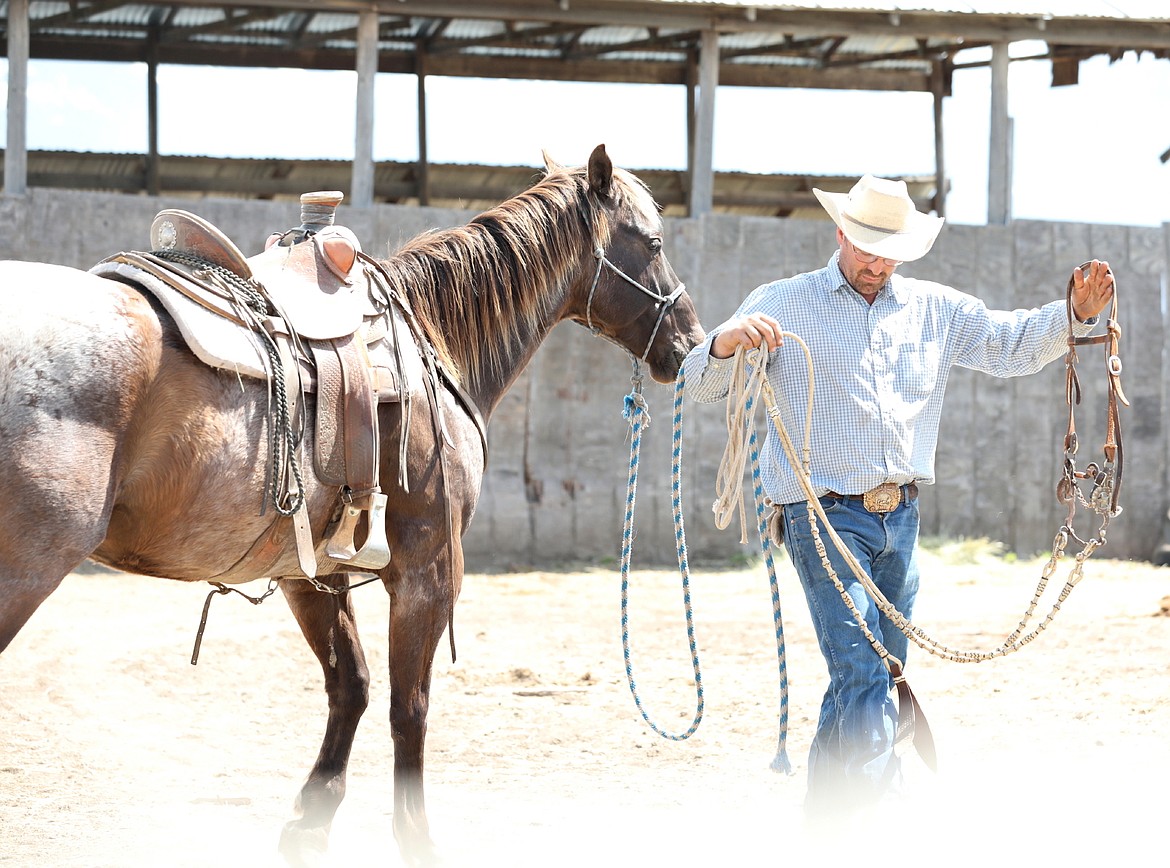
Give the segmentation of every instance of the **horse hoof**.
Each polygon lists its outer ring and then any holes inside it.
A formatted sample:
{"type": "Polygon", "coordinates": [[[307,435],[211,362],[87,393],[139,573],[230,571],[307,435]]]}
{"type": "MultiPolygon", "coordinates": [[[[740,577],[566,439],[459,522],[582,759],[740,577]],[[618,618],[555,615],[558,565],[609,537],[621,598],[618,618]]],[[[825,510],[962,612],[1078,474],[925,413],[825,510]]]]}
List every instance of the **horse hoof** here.
{"type": "Polygon", "coordinates": [[[432,845],[427,847],[415,850],[408,854],[404,853],[402,854],[407,865],[412,866],[412,868],[441,868],[444,862],[432,845]]]}
{"type": "Polygon", "coordinates": [[[279,852],[290,868],[318,868],[325,864],[325,856],[328,846],[328,831],[322,828],[303,828],[294,821],[285,825],[280,837],[279,852]]]}
{"type": "Polygon", "coordinates": [[[399,837],[399,851],[404,863],[412,868],[440,868],[444,863],[430,838],[426,837],[405,839],[399,837]]]}

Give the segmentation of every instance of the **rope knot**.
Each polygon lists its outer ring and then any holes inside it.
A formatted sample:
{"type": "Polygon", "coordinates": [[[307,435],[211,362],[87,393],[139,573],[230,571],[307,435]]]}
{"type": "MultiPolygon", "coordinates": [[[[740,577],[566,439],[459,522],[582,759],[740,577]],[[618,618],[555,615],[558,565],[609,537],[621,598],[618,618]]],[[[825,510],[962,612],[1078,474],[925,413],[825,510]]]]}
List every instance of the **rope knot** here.
{"type": "Polygon", "coordinates": [[[636,357],[631,356],[633,367],[631,379],[631,393],[625,396],[622,414],[624,418],[631,422],[632,427],[636,415],[644,415],[646,419],[645,424],[647,428],[650,424],[650,417],[648,409],[648,404],[642,393],[643,377],[640,360],[636,357]]]}
{"type": "Polygon", "coordinates": [[[639,414],[645,416],[645,426],[649,428],[650,422],[650,417],[648,409],[648,405],[640,390],[636,389],[624,398],[624,405],[622,413],[623,417],[633,423],[635,416],[639,414]]]}

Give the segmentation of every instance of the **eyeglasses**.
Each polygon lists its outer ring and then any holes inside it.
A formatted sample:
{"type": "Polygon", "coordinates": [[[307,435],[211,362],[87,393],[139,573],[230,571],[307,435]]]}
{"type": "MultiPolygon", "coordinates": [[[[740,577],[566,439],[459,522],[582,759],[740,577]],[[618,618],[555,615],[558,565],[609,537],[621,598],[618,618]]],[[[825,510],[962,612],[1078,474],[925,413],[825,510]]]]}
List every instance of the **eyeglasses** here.
{"type": "Polygon", "coordinates": [[[855,246],[852,242],[847,240],[852,251],[852,255],[862,264],[872,264],[881,259],[884,265],[891,267],[896,267],[904,263],[903,261],[882,257],[864,252],[855,246]]]}

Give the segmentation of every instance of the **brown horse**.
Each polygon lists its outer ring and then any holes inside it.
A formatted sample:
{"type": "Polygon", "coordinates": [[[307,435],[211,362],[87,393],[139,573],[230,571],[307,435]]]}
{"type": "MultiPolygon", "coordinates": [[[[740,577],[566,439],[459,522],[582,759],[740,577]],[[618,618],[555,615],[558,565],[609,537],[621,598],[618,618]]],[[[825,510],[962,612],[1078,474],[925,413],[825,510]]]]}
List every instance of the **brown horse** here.
{"type": "MultiPolygon", "coordinates": [[[[187,348],[174,321],[150,295],[131,284],[42,263],[0,262],[0,372],[0,524],[0,651],[69,572],[88,558],[122,570],[189,582],[230,574],[232,582],[275,576],[324,673],[329,712],[321,750],[298,797],[297,815],[283,830],[280,850],[296,865],[325,850],[330,824],[344,795],[347,763],[359,719],[367,706],[369,675],[348,592],[322,593],[298,568],[291,522],[258,511],[269,464],[266,385],[203,365],[187,348]],[[238,576],[239,563],[265,533],[283,546],[277,568],[264,576],[238,576]]],[[[547,159],[545,177],[528,190],[459,228],[426,233],[380,264],[393,291],[408,299],[426,337],[461,388],[433,388],[436,413],[423,385],[409,383],[414,409],[408,416],[396,402],[380,405],[381,488],[388,496],[386,531],[393,558],[378,574],[391,598],[389,633],[395,836],[407,861],[424,864],[435,856],[424,805],[423,763],[432,663],[461,587],[464,565],[460,539],[476,509],[486,457],[474,407],[487,419],[554,325],[567,319],[583,324],[644,360],[657,381],[670,382],[688,350],[704,337],[693,307],[662,251],[662,221],[648,189],[630,173],[614,168],[600,145],[584,168],[566,169],[547,159]],[[401,433],[408,428],[407,492],[399,483],[401,433]]],[[[324,531],[338,493],[305,474],[304,495],[315,540],[324,531]]],[[[336,589],[346,588],[347,573],[317,579],[336,589]]]]}

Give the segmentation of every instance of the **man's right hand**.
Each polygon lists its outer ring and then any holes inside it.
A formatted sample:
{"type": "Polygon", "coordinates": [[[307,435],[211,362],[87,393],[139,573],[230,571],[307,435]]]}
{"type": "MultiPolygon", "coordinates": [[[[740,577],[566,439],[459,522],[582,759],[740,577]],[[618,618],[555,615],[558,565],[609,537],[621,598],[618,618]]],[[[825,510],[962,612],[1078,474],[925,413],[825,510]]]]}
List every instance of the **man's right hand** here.
{"type": "Polygon", "coordinates": [[[757,312],[733,318],[720,326],[718,331],[711,344],[710,355],[722,359],[729,358],[734,354],[737,347],[742,346],[749,349],[764,345],[769,352],[779,347],[783,343],[781,326],[776,320],[765,314],[757,312]]]}

